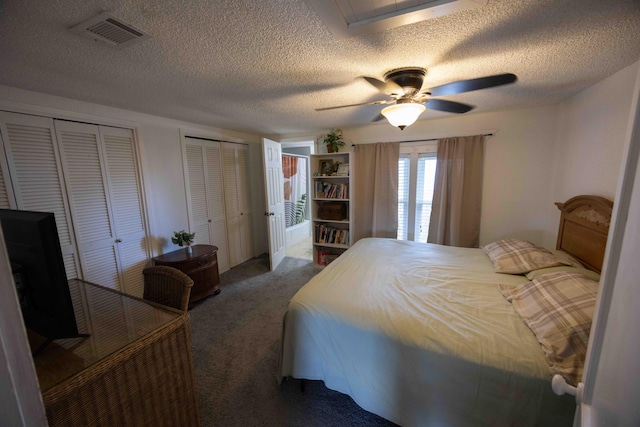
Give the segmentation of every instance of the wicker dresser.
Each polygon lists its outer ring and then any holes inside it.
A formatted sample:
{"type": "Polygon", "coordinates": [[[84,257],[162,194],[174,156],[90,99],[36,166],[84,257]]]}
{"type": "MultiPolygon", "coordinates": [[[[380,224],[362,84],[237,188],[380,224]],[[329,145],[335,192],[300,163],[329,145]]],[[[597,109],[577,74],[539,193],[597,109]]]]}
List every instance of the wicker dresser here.
{"type": "Polygon", "coordinates": [[[72,280],[69,287],[80,296],[81,306],[76,307],[76,318],[79,329],[90,334],[89,338],[56,340],[34,358],[48,420],[50,426],[156,426],[161,425],[200,426],[191,350],[189,315],[80,280],[72,280]]]}

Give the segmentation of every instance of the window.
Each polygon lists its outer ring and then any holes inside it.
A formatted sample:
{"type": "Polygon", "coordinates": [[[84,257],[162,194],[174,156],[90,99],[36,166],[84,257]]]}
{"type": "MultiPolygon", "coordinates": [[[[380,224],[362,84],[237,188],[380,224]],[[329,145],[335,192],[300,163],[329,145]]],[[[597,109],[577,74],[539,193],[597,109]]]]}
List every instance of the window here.
{"type": "Polygon", "coordinates": [[[432,146],[413,147],[412,152],[401,153],[399,161],[398,222],[398,228],[397,239],[402,240],[413,240],[423,242],[427,241],[434,185],[436,165],[436,159],[434,150],[432,146]]]}

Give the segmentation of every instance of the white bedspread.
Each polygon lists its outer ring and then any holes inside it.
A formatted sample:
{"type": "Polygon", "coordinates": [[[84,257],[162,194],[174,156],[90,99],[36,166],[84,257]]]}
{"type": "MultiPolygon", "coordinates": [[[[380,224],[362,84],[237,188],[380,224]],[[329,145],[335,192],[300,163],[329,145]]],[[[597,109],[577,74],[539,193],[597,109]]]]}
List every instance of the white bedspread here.
{"type": "Polygon", "coordinates": [[[517,284],[527,280],[521,276],[495,274],[485,254],[479,249],[458,248],[396,240],[371,238],[361,240],[311,280],[292,298],[285,321],[281,376],[325,381],[327,387],[348,394],[363,408],[404,426],[486,426],[570,425],[575,407],[570,398],[555,396],[551,391],[549,369],[536,338],[497,290],[497,283],[517,284]]]}

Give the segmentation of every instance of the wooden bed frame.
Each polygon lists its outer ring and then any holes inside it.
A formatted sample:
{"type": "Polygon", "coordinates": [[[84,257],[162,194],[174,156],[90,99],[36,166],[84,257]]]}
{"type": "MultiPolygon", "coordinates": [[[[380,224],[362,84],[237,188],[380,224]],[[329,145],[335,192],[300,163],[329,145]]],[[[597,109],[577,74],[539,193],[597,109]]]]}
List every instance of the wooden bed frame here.
{"type": "Polygon", "coordinates": [[[613,202],[602,197],[589,195],[580,195],[572,198],[563,203],[559,202],[554,203],[560,209],[561,215],[556,248],[568,253],[576,258],[588,268],[599,273],[602,268],[613,206],[613,202]]]}

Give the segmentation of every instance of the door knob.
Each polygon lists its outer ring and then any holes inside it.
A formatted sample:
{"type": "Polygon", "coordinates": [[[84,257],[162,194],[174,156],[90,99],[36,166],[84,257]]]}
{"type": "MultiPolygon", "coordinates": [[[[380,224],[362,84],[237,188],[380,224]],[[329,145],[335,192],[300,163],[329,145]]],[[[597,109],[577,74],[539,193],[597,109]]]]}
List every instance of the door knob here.
{"type": "Polygon", "coordinates": [[[115,243],[119,243],[123,241],[121,239],[117,239],[116,238],[115,243]]]}

